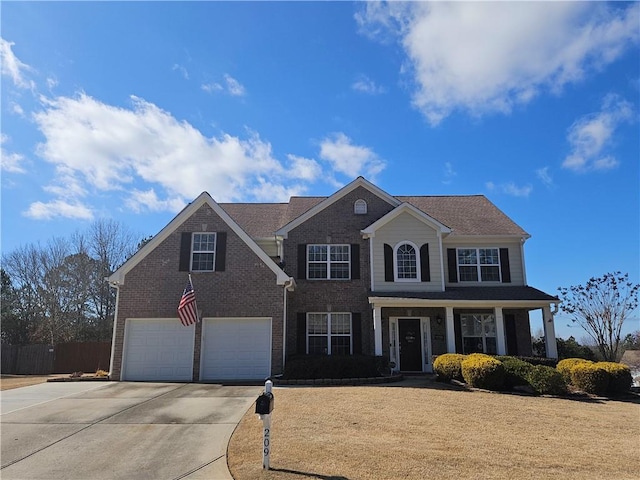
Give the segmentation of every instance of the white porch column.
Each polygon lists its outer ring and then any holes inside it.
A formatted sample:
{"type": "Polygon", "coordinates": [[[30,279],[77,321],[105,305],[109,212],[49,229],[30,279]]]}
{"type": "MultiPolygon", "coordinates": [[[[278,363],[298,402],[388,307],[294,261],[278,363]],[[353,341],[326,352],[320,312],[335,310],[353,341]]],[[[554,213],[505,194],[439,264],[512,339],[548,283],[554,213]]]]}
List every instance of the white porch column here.
{"type": "Polygon", "coordinates": [[[556,338],[555,334],[554,317],[552,312],[550,306],[546,306],[542,308],[543,324],[544,334],[545,338],[546,354],[547,358],[553,358],[557,359],[558,357],[556,338]]]}
{"type": "Polygon", "coordinates": [[[455,330],[454,324],[454,320],[453,307],[446,306],[445,310],[446,324],[447,353],[456,353],[455,330]]]}
{"type": "Polygon", "coordinates": [[[504,319],[503,314],[502,307],[495,307],[494,311],[495,315],[496,337],[496,347],[498,355],[506,355],[506,344],[505,340],[504,319]]]}
{"type": "Polygon", "coordinates": [[[380,356],[383,352],[382,347],[382,326],[381,311],[381,307],[374,306],[373,311],[374,335],[374,351],[376,356],[380,356]]]}

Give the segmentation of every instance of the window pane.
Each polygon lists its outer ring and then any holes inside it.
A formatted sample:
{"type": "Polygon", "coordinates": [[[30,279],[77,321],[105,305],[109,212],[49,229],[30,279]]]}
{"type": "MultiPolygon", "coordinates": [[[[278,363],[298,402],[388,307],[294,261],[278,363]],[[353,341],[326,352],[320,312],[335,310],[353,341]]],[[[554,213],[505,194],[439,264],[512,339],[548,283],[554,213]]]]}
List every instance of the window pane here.
{"type": "Polygon", "coordinates": [[[476,249],[458,249],[458,264],[463,265],[473,265],[477,264],[477,254],[476,249]]]}
{"type": "Polygon", "coordinates": [[[482,320],[483,328],[485,336],[490,336],[495,337],[496,335],[495,319],[493,315],[484,315],[482,320]]]}
{"type": "Polygon", "coordinates": [[[350,271],[350,263],[331,263],[331,279],[349,279],[350,271]]]}
{"type": "Polygon", "coordinates": [[[459,266],[460,276],[460,281],[478,281],[478,274],[476,266],[459,266]]]}
{"type": "Polygon", "coordinates": [[[499,267],[495,266],[481,266],[481,273],[482,281],[500,281],[500,276],[499,267]]]}
{"type": "Polygon", "coordinates": [[[309,354],[328,354],[327,341],[327,336],[309,336],[308,341],[309,339],[309,354]]]}
{"type": "Polygon", "coordinates": [[[328,318],[327,314],[309,314],[308,319],[307,326],[309,334],[327,334],[328,330],[328,318]]]}
{"type": "Polygon", "coordinates": [[[308,245],[308,261],[312,262],[313,261],[319,262],[322,261],[327,261],[327,245],[308,245]]]}
{"type": "Polygon", "coordinates": [[[195,233],[193,236],[193,251],[204,251],[213,252],[215,248],[215,234],[209,234],[195,233]]]}
{"type": "Polygon", "coordinates": [[[332,314],[331,319],[331,333],[335,335],[336,334],[344,334],[349,335],[351,330],[350,325],[350,314],[332,314]]]}
{"type": "Polygon", "coordinates": [[[193,253],[192,271],[213,271],[214,263],[214,253],[193,253]]]}
{"type": "Polygon", "coordinates": [[[309,263],[309,272],[308,279],[327,279],[327,263],[309,263]]]}
{"type": "Polygon", "coordinates": [[[483,348],[482,337],[463,337],[463,354],[476,353],[483,353],[483,348]]]}
{"type": "Polygon", "coordinates": [[[397,248],[397,270],[398,278],[417,279],[417,267],[416,250],[410,245],[404,244],[397,248]]]}
{"type": "Polygon", "coordinates": [[[350,341],[350,336],[331,336],[331,355],[347,355],[351,354],[350,341]]]}
{"type": "Polygon", "coordinates": [[[331,246],[330,251],[330,260],[332,261],[349,262],[349,245],[344,245],[342,246],[331,246]]]}
{"type": "Polygon", "coordinates": [[[486,352],[484,353],[491,354],[497,354],[496,339],[495,337],[487,337],[485,341],[486,341],[486,352]]]}
{"type": "Polygon", "coordinates": [[[498,257],[498,249],[480,249],[479,251],[480,263],[486,265],[498,265],[499,262],[498,257]]]}

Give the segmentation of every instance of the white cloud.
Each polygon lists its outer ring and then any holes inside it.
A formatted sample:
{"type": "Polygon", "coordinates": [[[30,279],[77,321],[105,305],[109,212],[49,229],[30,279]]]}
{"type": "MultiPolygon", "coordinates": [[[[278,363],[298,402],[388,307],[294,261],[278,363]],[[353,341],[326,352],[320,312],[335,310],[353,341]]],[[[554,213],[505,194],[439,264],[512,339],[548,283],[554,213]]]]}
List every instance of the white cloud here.
{"type": "Polygon", "coordinates": [[[398,36],[408,58],[408,71],[413,74],[416,86],[412,96],[414,106],[420,110],[433,126],[458,109],[475,115],[496,112],[508,113],[515,105],[525,104],[544,91],[560,92],[564,85],[580,80],[587,74],[601,68],[618,58],[628,45],[637,42],[639,37],[640,5],[618,6],[597,2],[412,2],[405,4],[367,2],[363,10],[355,16],[363,32],[371,36],[380,36],[380,32],[398,36]]]}
{"type": "Polygon", "coordinates": [[[10,77],[14,85],[20,88],[35,89],[35,84],[32,80],[28,80],[26,77],[27,72],[34,70],[33,69],[19,60],[13,52],[12,47],[15,44],[0,37],[0,54],[1,74],[10,77]]]}
{"type": "Polygon", "coordinates": [[[227,74],[225,74],[224,78],[227,85],[227,91],[233,96],[244,96],[246,92],[244,86],[234,78],[227,74]]]}
{"type": "Polygon", "coordinates": [[[376,84],[375,82],[365,75],[361,75],[352,85],[351,88],[356,91],[367,94],[371,95],[375,95],[382,94],[386,92],[385,88],[376,84]]]}
{"type": "Polygon", "coordinates": [[[554,184],[553,179],[550,174],[549,172],[549,168],[550,167],[546,166],[535,171],[536,175],[536,176],[546,187],[551,188],[554,184]]]}
{"type": "Polygon", "coordinates": [[[496,184],[490,181],[485,183],[487,190],[505,194],[517,197],[528,197],[531,193],[533,191],[533,187],[530,185],[518,186],[514,183],[510,182],[502,184],[496,184]]]}
{"type": "Polygon", "coordinates": [[[186,203],[181,197],[168,198],[164,200],[160,199],[153,188],[145,191],[134,189],[125,201],[126,206],[136,213],[147,211],[157,212],[166,211],[177,212],[183,209],[186,203]]]}
{"type": "Polygon", "coordinates": [[[189,74],[187,70],[184,66],[178,64],[174,64],[172,67],[172,71],[178,71],[182,75],[185,80],[189,80],[189,74]]]}
{"type": "Polygon", "coordinates": [[[57,217],[61,217],[80,220],[89,220],[93,219],[93,213],[87,206],[77,202],[68,202],[64,200],[58,199],[48,202],[36,202],[32,203],[24,215],[33,219],[40,220],[49,220],[57,217]]]}
{"type": "Polygon", "coordinates": [[[452,183],[453,179],[457,174],[457,172],[453,169],[453,165],[449,162],[445,162],[444,167],[444,178],[442,182],[443,184],[447,184],[447,185],[452,183]]]}
{"type": "Polygon", "coordinates": [[[26,173],[26,170],[23,165],[25,163],[25,159],[23,155],[5,150],[4,145],[10,140],[8,136],[0,133],[0,166],[1,170],[10,173],[26,173]]]}
{"type": "Polygon", "coordinates": [[[205,83],[201,85],[201,89],[208,93],[221,92],[225,92],[232,96],[246,96],[246,90],[244,86],[238,81],[232,77],[228,74],[224,74],[224,85],[220,83],[216,82],[205,83]]]}
{"type": "Polygon", "coordinates": [[[302,157],[291,154],[287,156],[290,162],[290,167],[286,170],[288,175],[293,178],[313,182],[319,180],[322,174],[322,168],[315,160],[302,157]]]}
{"type": "Polygon", "coordinates": [[[350,138],[343,133],[336,133],[329,137],[325,138],[321,143],[320,157],[331,165],[333,170],[351,177],[364,176],[372,180],[385,168],[386,164],[368,147],[353,145],[350,138]]]}
{"type": "Polygon", "coordinates": [[[611,142],[617,127],[624,122],[632,121],[633,109],[630,103],[615,95],[607,95],[604,100],[601,111],[583,116],[570,127],[567,138],[572,150],[562,163],[562,167],[578,172],[583,172],[595,170],[609,170],[616,167],[619,163],[613,156],[603,154],[611,142]]]}

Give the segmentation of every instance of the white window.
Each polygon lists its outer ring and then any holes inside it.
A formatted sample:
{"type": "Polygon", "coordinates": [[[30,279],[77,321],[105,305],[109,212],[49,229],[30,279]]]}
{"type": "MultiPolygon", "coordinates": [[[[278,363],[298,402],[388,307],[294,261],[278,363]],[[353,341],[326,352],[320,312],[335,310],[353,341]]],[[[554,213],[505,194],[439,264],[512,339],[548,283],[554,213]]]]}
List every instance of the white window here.
{"type": "Polygon", "coordinates": [[[460,314],[463,349],[463,354],[478,353],[497,354],[496,339],[496,333],[495,318],[493,314],[460,314]]]}
{"type": "Polygon", "coordinates": [[[501,281],[500,274],[499,248],[459,248],[457,251],[457,258],[459,278],[461,282],[470,281],[497,282],[501,281]]]}
{"type": "Polygon", "coordinates": [[[307,245],[307,279],[335,279],[346,280],[350,279],[350,245],[307,245]]]}
{"type": "Polygon", "coordinates": [[[344,355],[348,355],[352,353],[352,343],[351,336],[352,332],[351,323],[351,313],[307,313],[307,354],[344,355]]]}
{"type": "Polygon", "coordinates": [[[417,247],[410,242],[403,242],[395,246],[395,261],[394,265],[395,281],[417,281],[420,277],[420,270],[419,251],[417,247]]]}
{"type": "Polygon", "coordinates": [[[214,271],[216,243],[216,233],[193,233],[192,238],[192,260],[191,271],[214,271]]]}
{"type": "Polygon", "coordinates": [[[359,199],[354,202],[354,213],[357,214],[366,214],[367,212],[367,205],[366,201],[362,199],[359,199]]]}

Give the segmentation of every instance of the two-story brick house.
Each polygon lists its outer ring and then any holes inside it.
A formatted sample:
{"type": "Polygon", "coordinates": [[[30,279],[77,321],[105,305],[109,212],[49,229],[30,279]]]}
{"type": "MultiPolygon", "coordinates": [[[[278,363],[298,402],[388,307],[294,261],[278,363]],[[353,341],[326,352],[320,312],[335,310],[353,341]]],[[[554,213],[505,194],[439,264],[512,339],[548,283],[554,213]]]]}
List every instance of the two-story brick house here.
{"type": "Polygon", "coordinates": [[[527,285],[523,245],[530,236],[483,196],[392,196],[360,177],[328,197],[292,197],[288,203],[256,204],[217,204],[208,193],[203,193],[108,279],[118,291],[117,311],[114,326],[111,373],[113,379],[194,381],[258,379],[282,373],[287,357],[297,354],[372,354],[387,356],[395,370],[409,372],[431,372],[431,356],[447,352],[531,355],[530,310],[541,310],[548,355],[556,356],[552,307],[557,307],[558,299],[527,285]],[[176,308],[190,272],[202,321],[186,328],[177,320],[176,308]]]}

